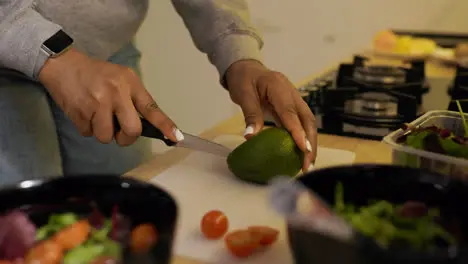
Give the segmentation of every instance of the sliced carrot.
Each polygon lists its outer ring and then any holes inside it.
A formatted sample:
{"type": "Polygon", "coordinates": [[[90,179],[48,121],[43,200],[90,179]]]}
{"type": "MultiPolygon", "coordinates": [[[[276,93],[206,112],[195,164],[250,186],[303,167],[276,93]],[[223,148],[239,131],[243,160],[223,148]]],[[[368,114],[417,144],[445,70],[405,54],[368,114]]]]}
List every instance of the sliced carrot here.
{"type": "Polygon", "coordinates": [[[89,234],[91,229],[89,222],[85,219],[86,220],[81,220],[57,232],[52,238],[55,242],[59,244],[64,250],[69,250],[74,248],[80,245],[87,240],[89,234]]]}
{"type": "Polygon", "coordinates": [[[28,251],[25,257],[24,263],[27,264],[58,264],[62,262],[63,256],[63,250],[58,243],[52,240],[46,240],[40,242],[35,246],[28,251]]]}

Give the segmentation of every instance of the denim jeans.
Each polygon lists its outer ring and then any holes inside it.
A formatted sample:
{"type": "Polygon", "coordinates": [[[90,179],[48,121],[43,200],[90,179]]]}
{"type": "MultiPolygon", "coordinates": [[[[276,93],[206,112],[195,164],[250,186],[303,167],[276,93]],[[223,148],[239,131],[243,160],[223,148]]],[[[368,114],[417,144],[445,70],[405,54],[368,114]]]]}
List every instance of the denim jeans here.
{"type": "MultiPolygon", "coordinates": [[[[37,179],[60,176],[70,176],[84,174],[122,174],[137,166],[151,156],[151,144],[149,139],[141,138],[133,145],[126,147],[120,147],[114,142],[107,144],[102,144],[93,137],[84,137],[80,135],[71,121],[49,96],[45,90],[40,84],[25,80],[14,79],[0,75],[0,186],[14,184],[22,180],[37,179]]],[[[139,62],[141,55],[133,44],[129,44],[111,57],[110,62],[127,66],[132,68],[140,75],[139,62]]]]}

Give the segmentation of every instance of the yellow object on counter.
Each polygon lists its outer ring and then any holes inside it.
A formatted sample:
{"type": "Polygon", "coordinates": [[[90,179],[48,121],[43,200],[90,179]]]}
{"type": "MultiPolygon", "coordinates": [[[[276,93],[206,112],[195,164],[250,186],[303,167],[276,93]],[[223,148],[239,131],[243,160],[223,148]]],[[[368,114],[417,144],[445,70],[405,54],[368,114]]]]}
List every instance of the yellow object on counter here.
{"type": "Polygon", "coordinates": [[[412,55],[428,55],[433,53],[437,48],[437,44],[433,40],[422,38],[414,38],[410,36],[398,36],[393,52],[400,53],[412,55]]]}
{"type": "Polygon", "coordinates": [[[437,44],[433,40],[420,38],[414,38],[412,42],[410,52],[412,54],[430,54],[434,53],[437,48],[437,44]]]}
{"type": "Polygon", "coordinates": [[[374,46],[375,50],[390,52],[396,53],[404,55],[428,55],[434,53],[438,47],[434,40],[423,38],[418,38],[407,35],[395,35],[392,31],[386,30],[377,33],[374,38],[374,46]]]}
{"type": "Polygon", "coordinates": [[[412,38],[409,36],[398,36],[393,49],[393,52],[407,54],[409,54],[411,50],[411,46],[412,38]]]}
{"type": "Polygon", "coordinates": [[[383,30],[385,31],[378,32],[375,36],[373,42],[375,50],[390,52],[394,49],[398,36],[391,31],[387,30],[383,30]]]}

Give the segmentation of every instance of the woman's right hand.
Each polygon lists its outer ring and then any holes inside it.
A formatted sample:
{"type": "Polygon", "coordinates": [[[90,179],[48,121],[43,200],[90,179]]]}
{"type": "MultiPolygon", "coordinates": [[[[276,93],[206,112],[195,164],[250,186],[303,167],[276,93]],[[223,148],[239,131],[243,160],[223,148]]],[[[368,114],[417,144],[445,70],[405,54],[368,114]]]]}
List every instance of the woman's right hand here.
{"type": "Polygon", "coordinates": [[[54,100],[74,123],[79,131],[84,136],[95,136],[101,143],[109,143],[115,138],[118,144],[123,146],[132,144],[141,133],[142,127],[138,112],[151,123],[162,131],[165,136],[173,141],[179,141],[184,138],[172,120],[160,109],[155,101],[143,85],[137,74],[131,68],[93,59],[75,50],[71,49],[58,57],[48,59],[39,74],[39,80],[46,88],[54,100]],[[120,123],[121,131],[114,131],[113,118],[114,114],[120,123]]]}

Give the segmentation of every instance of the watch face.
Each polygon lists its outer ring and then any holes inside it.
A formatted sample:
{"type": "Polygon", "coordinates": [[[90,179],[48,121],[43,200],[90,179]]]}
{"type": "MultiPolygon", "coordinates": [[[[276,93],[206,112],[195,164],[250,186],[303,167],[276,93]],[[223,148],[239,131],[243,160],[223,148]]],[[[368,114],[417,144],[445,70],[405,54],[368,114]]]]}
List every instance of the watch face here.
{"type": "Polygon", "coordinates": [[[47,40],[45,41],[43,45],[49,49],[52,52],[57,54],[61,52],[71,45],[73,43],[73,39],[71,37],[61,30],[47,40]]]}

